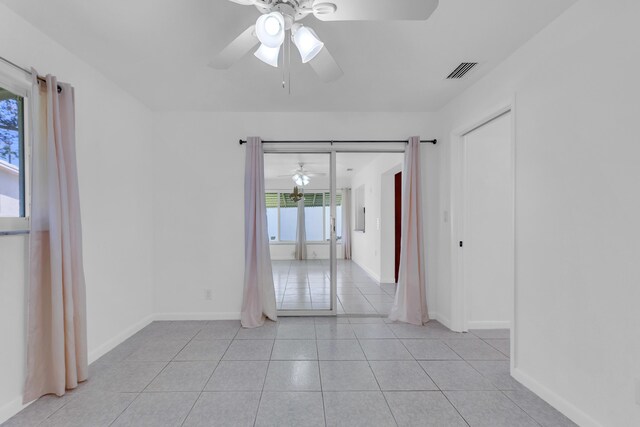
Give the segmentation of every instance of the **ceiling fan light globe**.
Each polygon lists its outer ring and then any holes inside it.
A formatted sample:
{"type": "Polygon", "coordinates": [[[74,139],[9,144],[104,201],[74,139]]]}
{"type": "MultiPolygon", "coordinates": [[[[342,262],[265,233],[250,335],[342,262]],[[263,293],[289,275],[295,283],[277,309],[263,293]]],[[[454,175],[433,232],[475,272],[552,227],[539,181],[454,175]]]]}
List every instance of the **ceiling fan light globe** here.
{"type": "Polygon", "coordinates": [[[273,48],[267,46],[262,44],[253,55],[265,63],[272,66],[276,68],[278,67],[278,61],[280,50],[280,46],[273,48]]]}
{"type": "Polygon", "coordinates": [[[285,21],[283,15],[278,12],[274,12],[262,15],[257,19],[255,29],[257,37],[262,44],[270,48],[274,48],[278,47],[283,43],[285,35],[285,21]]]}
{"type": "Polygon", "coordinates": [[[293,40],[301,56],[302,62],[306,63],[313,59],[324,47],[324,43],[320,41],[316,33],[310,28],[303,26],[299,26],[293,35],[293,40]]]}
{"type": "Polygon", "coordinates": [[[303,187],[309,184],[310,182],[310,178],[306,175],[298,173],[296,173],[292,178],[296,185],[303,187]]]}
{"type": "Polygon", "coordinates": [[[268,15],[264,22],[264,28],[266,33],[270,36],[275,36],[281,31],[282,27],[281,23],[280,22],[276,17],[269,15],[268,15]]]}

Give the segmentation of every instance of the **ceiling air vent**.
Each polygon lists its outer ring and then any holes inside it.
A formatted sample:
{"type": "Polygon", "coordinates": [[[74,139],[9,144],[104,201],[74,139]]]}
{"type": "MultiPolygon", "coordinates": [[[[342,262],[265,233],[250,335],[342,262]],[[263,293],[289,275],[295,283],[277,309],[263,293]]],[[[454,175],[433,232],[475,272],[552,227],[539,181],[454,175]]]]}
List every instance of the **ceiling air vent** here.
{"type": "Polygon", "coordinates": [[[460,79],[462,78],[475,67],[478,63],[474,62],[464,62],[466,63],[462,63],[451,72],[447,77],[447,79],[460,79]]]}

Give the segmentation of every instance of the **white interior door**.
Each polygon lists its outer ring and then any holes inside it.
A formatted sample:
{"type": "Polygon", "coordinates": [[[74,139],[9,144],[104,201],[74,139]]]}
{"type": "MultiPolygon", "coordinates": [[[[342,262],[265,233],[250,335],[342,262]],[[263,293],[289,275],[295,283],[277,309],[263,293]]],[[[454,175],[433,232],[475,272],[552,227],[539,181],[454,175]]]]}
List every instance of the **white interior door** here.
{"type": "Polygon", "coordinates": [[[513,310],[514,273],[513,268],[513,216],[514,212],[512,158],[512,120],[509,112],[475,129],[464,136],[464,181],[463,276],[465,295],[465,329],[500,328],[510,327],[513,310]]]}

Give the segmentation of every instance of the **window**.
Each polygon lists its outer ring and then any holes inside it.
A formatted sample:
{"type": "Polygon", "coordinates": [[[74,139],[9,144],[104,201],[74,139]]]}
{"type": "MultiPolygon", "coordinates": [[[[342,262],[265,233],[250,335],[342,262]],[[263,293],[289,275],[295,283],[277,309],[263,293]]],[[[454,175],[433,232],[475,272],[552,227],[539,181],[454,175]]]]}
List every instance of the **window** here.
{"type": "Polygon", "coordinates": [[[0,83],[0,231],[12,231],[29,229],[25,219],[27,215],[25,173],[26,158],[25,149],[25,96],[17,94],[18,90],[8,89],[8,85],[0,83]]]}
{"type": "MultiPolygon", "coordinates": [[[[296,238],[298,209],[298,204],[291,199],[290,192],[269,192],[265,194],[269,238],[270,242],[279,242],[283,243],[294,242],[296,238]]],[[[312,192],[304,194],[305,224],[306,238],[307,242],[322,242],[330,240],[330,192],[312,192]]],[[[341,235],[342,225],[341,206],[338,206],[337,215],[337,221],[338,239],[341,235]]],[[[337,205],[341,204],[341,194],[337,194],[337,205]]]]}
{"type": "Polygon", "coordinates": [[[323,219],[324,211],[324,193],[307,193],[305,196],[305,221],[306,241],[323,241],[324,229],[324,217],[323,219]]]}
{"type": "Polygon", "coordinates": [[[279,193],[279,224],[280,236],[278,240],[283,242],[296,240],[297,216],[297,203],[292,200],[289,194],[283,193],[279,193]]]}

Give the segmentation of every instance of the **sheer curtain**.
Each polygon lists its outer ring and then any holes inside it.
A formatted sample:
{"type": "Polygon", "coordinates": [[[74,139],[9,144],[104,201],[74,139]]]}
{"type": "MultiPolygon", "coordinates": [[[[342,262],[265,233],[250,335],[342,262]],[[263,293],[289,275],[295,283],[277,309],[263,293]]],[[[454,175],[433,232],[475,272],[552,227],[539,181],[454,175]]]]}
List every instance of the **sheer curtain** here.
{"type": "Polygon", "coordinates": [[[305,199],[303,195],[302,199],[297,202],[297,220],[296,235],[295,258],[297,260],[303,260],[307,259],[306,231],[305,212],[305,199]]]}
{"type": "Polygon", "coordinates": [[[38,85],[37,74],[33,69],[32,94],[32,112],[33,124],[31,216],[29,282],[27,294],[28,302],[26,378],[23,399],[26,403],[46,394],[61,395],[88,379],[85,281],[83,267],[81,221],[75,146],[75,122],[74,89],[69,84],[58,83],[54,76],[46,76],[46,84],[38,85]]]}
{"type": "Polygon", "coordinates": [[[266,317],[274,321],[277,320],[275,294],[269,246],[265,194],[264,173],[264,155],[260,138],[256,137],[247,138],[245,169],[245,269],[243,299],[241,318],[242,327],[253,328],[263,325],[266,317]]]}
{"type": "Polygon", "coordinates": [[[344,251],[344,260],[350,260],[352,255],[351,242],[351,190],[352,189],[348,188],[343,189],[342,208],[342,240],[344,251]]]}
{"type": "Polygon", "coordinates": [[[420,159],[420,137],[411,137],[406,148],[403,175],[404,179],[403,186],[402,213],[401,250],[398,284],[394,304],[390,312],[389,319],[419,325],[423,324],[429,321],[426,302],[426,276],[424,260],[424,254],[422,205],[420,159]]]}

